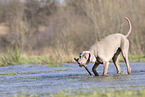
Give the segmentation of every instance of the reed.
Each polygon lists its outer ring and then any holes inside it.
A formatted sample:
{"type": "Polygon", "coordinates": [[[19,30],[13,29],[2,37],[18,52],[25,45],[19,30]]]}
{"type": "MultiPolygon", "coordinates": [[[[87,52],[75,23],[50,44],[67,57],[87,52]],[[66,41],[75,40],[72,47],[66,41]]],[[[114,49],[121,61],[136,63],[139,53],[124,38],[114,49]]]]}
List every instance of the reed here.
{"type": "Polygon", "coordinates": [[[15,47],[16,48],[7,48],[5,52],[5,54],[4,52],[0,58],[0,66],[4,66],[9,65],[18,64],[22,63],[20,62],[21,56],[21,50],[19,48],[15,47]]]}

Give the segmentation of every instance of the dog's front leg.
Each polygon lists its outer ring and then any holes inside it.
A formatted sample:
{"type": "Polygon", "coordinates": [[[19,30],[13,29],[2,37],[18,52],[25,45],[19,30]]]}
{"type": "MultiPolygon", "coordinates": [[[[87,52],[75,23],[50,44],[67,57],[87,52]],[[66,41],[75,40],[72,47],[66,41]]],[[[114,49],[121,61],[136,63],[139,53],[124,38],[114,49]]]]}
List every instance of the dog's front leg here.
{"type": "Polygon", "coordinates": [[[104,75],[108,75],[107,72],[109,66],[109,62],[103,62],[104,66],[103,76],[104,75]]]}
{"type": "Polygon", "coordinates": [[[95,75],[95,76],[99,76],[99,75],[96,70],[96,69],[99,65],[98,61],[97,63],[96,61],[92,69],[92,70],[95,75]]]}

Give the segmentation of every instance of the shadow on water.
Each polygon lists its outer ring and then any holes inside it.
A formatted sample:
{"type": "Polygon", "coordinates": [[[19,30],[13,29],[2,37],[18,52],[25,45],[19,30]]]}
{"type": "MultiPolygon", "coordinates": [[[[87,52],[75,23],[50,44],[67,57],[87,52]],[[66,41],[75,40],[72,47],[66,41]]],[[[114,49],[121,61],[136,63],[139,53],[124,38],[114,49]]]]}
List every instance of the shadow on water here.
{"type": "MultiPolygon", "coordinates": [[[[126,75],[126,66],[124,63],[120,63],[121,68],[122,70],[122,74],[116,74],[115,75],[116,71],[114,64],[110,63],[108,71],[109,76],[90,76],[84,68],[80,68],[77,64],[66,64],[62,67],[50,67],[50,68],[43,66],[37,66],[32,64],[26,65],[17,65],[5,67],[0,67],[0,96],[3,96],[3,94],[7,96],[13,95],[16,93],[20,93],[24,91],[29,94],[49,94],[59,92],[63,90],[67,90],[76,91],[78,90],[85,91],[85,89],[88,91],[92,91],[97,88],[102,88],[102,91],[104,88],[115,89],[116,89],[116,87],[124,89],[136,89],[144,88],[145,86],[145,63],[130,63],[132,70],[132,74],[128,75],[127,73],[126,75]]],[[[100,65],[97,69],[98,73],[101,75],[103,71],[103,65],[100,65]]],[[[94,64],[89,64],[87,66],[90,71],[93,65],[94,64]]]]}

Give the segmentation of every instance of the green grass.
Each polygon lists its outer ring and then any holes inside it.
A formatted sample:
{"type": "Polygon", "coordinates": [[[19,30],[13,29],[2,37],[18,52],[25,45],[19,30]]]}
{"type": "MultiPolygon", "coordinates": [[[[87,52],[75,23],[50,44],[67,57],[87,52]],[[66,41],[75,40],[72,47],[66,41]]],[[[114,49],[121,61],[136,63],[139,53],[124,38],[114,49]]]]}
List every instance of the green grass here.
{"type": "Polygon", "coordinates": [[[132,90],[121,90],[117,91],[108,91],[103,93],[95,92],[90,94],[88,93],[83,93],[77,94],[65,95],[65,93],[63,92],[57,94],[53,97],[144,97],[145,95],[145,90],[136,92],[132,90]]]}
{"type": "Polygon", "coordinates": [[[74,92],[70,94],[67,93],[63,91],[59,93],[53,94],[50,95],[52,96],[45,94],[34,94],[36,95],[31,94],[29,95],[25,92],[19,94],[15,94],[14,97],[41,97],[39,96],[46,97],[145,97],[145,89],[143,90],[120,90],[112,91],[100,92],[96,91],[89,93],[90,92],[80,93],[74,93],[74,92]]]}
{"type": "Polygon", "coordinates": [[[10,76],[16,75],[20,75],[29,74],[33,74],[46,73],[59,71],[69,71],[71,69],[60,69],[58,70],[46,71],[34,72],[15,72],[5,73],[1,73],[0,75],[12,75],[10,76]]]}
{"type": "Polygon", "coordinates": [[[22,73],[16,72],[10,72],[12,73],[8,73],[0,74],[1,75],[12,75],[10,76],[14,75],[18,75],[29,74],[37,74],[39,72],[20,72],[22,73]]]}
{"type": "MultiPolygon", "coordinates": [[[[56,55],[44,56],[32,56],[26,55],[25,57],[21,50],[16,47],[17,48],[9,48],[4,52],[3,53],[2,55],[1,53],[0,60],[0,66],[4,66],[18,64],[41,64],[49,66],[61,66],[57,64],[71,63],[75,63],[74,58],[74,57],[76,58],[77,56],[76,55],[66,56],[68,55],[64,56],[66,55],[60,56],[61,55],[57,56],[56,55]],[[60,57],[62,58],[57,58],[60,57]]],[[[145,62],[145,56],[138,56],[132,55],[130,56],[129,57],[129,61],[132,62],[145,62]]],[[[120,62],[123,61],[124,61],[122,57],[120,57],[120,62]]]]}
{"type": "Polygon", "coordinates": [[[41,64],[45,65],[58,66],[56,61],[50,56],[30,56],[24,57],[22,56],[20,60],[23,65],[24,63],[27,64],[41,64]]]}
{"type": "Polygon", "coordinates": [[[16,47],[17,48],[11,49],[9,49],[7,48],[5,53],[0,57],[0,65],[3,66],[16,64],[20,64],[21,52],[21,50],[16,47]]]}
{"type": "MultiPolygon", "coordinates": [[[[145,62],[145,56],[132,55],[131,55],[128,57],[130,62],[145,62]]],[[[121,61],[124,61],[123,57],[121,55],[119,60],[121,61]]]]}
{"type": "Polygon", "coordinates": [[[17,64],[40,64],[52,66],[59,66],[56,64],[60,64],[51,56],[23,56],[23,54],[21,50],[17,48],[7,48],[6,51],[1,53],[0,58],[0,66],[14,65],[17,64]]]}

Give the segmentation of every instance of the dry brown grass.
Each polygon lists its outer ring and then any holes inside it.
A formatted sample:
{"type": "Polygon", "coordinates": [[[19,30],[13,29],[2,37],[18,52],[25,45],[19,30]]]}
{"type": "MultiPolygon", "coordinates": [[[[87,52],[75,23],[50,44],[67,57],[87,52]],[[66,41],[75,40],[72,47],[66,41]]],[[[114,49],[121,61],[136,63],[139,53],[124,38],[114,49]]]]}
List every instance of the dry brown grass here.
{"type": "Polygon", "coordinates": [[[8,32],[8,27],[4,24],[0,24],[0,35],[6,35],[8,32]]]}
{"type": "Polygon", "coordinates": [[[18,0],[11,0],[14,1],[0,7],[1,11],[0,12],[0,31],[1,29],[0,36],[1,37],[0,42],[0,49],[4,49],[8,46],[18,46],[28,55],[39,55],[44,56],[46,55],[53,56],[53,58],[59,62],[70,62],[73,60],[73,56],[77,54],[78,55],[81,51],[86,50],[97,41],[101,40],[104,37],[110,34],[115,33],[120,33],[125,34],[129,31],[128,25],[124,17],[128,17],[131,21],[132,25],[132,32],[128,38],[130,42],[130,50],[129,48],[130,55],[145,55],[145,42],[144,40],[145,36],[144,31],[145,33],[145,21],[144,17],[145,11],[144,12],[145,6],[144,7],[145,1],[141,0],[111,0],[107,1],[97,0],[68,0],[65,6],[60,5],[55,2],[49,4],[51,5],[40,6],[41,2],[37,1],[30,1],[23,3],[18,0]],[[6,16],[2,22],[2,15],[6,15],[4,13],[2,14],[3,9],[8,10],[6,11],[7,18],[6,16]],[[2,35],[3,32],[6,35],[2,35]],[[34,4],[36,6],[31,6],[34,4]],[[14,6],[17,4],[18,6],[14,6]]]}

